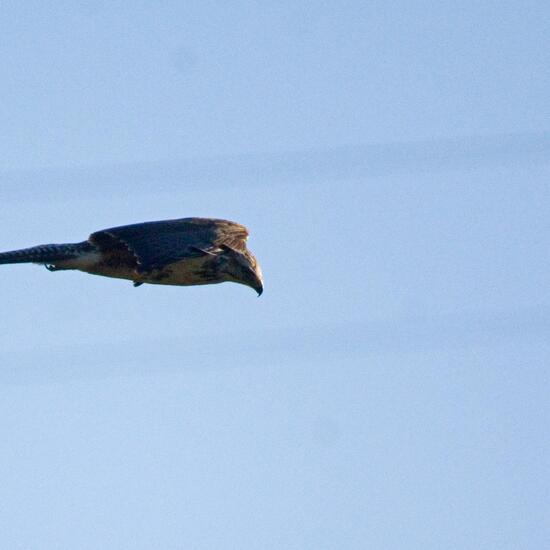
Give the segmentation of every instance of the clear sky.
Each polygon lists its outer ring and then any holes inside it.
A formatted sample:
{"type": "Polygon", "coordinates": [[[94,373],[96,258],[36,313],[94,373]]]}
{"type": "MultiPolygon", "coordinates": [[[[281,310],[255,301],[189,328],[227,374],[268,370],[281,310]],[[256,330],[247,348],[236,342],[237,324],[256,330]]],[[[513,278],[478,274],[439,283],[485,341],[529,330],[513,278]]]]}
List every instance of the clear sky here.
{"type": "Polygon", "coordinates": [[[550,371],[550,93],[550,8],[547,2],[201,2],[4,2],[0,19],[0,250],[45,243],[81,241],[93,230],[132,222],[189,216],[213,216],[237,220],[251,229],[250,247],[262,263],[266,290],[259,300],[249,288],[230,284],[192,288],[144,286],[72,272],[51,273],[31,265],[1,266],[0,374],[0,547],[15,550],[103,549],[404,550],[545,548],[550,541],[550,371]]]}

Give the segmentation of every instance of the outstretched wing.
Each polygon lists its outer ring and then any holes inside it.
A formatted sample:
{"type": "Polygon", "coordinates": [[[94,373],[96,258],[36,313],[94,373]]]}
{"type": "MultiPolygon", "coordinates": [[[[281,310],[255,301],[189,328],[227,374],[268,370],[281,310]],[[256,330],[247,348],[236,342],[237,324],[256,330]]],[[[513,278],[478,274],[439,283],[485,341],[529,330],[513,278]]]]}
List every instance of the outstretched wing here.
{"type": "Polygon", "coordinates": [[[218,252],[225,246],[244,252],[246,249],[247,229],[239,224],[225,220],[201,218],[182,218],[184,219],[149,222],[130,225],[101,230],[90,235],[89,241],[104,252],[113,252],[123,249],[132,253],[136,260],[136,271],[140,273],[162,268],[167,265],[188,258],[193,258],[218,252]]]}

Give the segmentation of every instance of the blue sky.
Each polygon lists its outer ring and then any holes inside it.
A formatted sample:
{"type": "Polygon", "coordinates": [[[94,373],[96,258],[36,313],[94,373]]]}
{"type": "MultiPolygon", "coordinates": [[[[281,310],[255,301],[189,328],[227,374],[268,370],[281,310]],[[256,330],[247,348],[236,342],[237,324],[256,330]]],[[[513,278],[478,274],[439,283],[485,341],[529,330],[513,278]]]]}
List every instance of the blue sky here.
{"type": "Polygon", "coordinates": [[[143,286],[71,272],[51,273],[35,266],[4,266],[0,271],[4,301],[0,324],[0,545],[7,548],[322,549],[542,548],[548,543],[550,299],[548,252],[550,203],[549,9],[544,2],[342,2],[338,3],[162,2],[14,2],[5,4],[0,21],[0,144],[1,250],[43,243],[80,241],[96,229],[140,221],[189,216],[216,216],[243,222],[251,230],[250,245],[262,264],[266,289],[259,300],[249,288],[229,284],[192,288],[143,286]]]}

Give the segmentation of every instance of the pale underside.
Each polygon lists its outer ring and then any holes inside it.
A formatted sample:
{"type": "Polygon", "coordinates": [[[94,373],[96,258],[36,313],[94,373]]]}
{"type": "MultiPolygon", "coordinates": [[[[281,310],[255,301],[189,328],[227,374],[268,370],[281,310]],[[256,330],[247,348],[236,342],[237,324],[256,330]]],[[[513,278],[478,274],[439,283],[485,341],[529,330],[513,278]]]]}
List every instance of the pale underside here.
{"type": "Polygon", "coordinates": [[[208,255],[197,257],[187,258],[147,272],[138,272],[132,262],[116,261],[115,256],[111,257],[97,252],[93,252],[77,258],[55,262],[55,268],[60,269],[74,269],[91,274],[115,278],[126,279],[140,283],[186,286],[193,285],[215,284],[230,280],[229,276],[217,272],[215,276],[211,266],[212,262],[212,257],[208,255]]]}

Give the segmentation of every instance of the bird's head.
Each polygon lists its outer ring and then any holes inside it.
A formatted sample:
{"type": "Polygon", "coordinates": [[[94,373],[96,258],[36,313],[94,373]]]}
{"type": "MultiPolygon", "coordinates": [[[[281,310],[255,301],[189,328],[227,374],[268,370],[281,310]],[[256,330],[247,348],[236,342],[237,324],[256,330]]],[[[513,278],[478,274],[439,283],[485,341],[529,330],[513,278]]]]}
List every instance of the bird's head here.
{"type": "Polygon", "coordinates": [[[263,278],[261,269],[255,257],[250,251],[246,250],[242,252],[228,246],[223,246],[222,263],[222,268],[228,279],[228,280],[248,286],[254,289],[260,297],[263,291],[263,278]]]}

